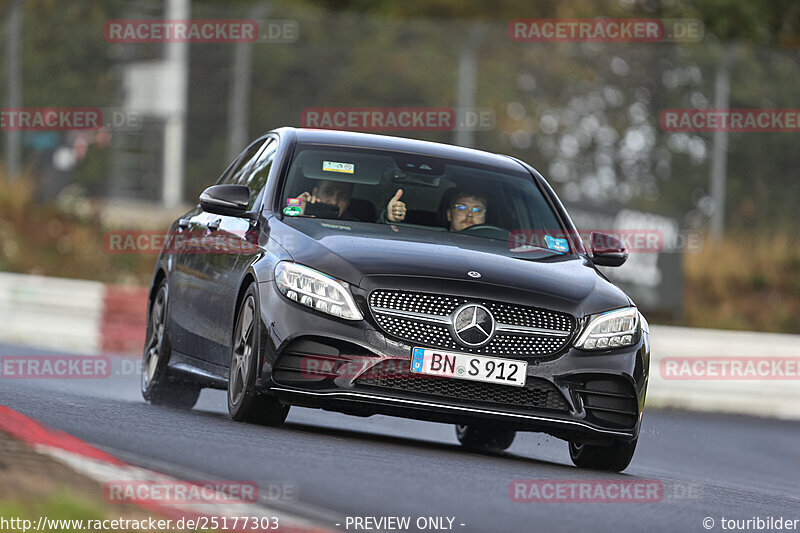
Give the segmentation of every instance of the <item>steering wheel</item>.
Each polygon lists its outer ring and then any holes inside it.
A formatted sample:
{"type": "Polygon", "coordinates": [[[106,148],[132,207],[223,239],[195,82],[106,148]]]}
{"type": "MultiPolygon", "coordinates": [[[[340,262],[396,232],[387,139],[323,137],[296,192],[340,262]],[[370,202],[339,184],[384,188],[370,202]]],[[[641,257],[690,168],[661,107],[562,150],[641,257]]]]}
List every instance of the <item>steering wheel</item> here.
{"type": "Polygon", "coordinates": [[[477,224],[468,227],[460,231],[460,233],[489,238],[502,239],[508,239],[511,233],[509,230],[496,226],[488,224],[477,224]]]}

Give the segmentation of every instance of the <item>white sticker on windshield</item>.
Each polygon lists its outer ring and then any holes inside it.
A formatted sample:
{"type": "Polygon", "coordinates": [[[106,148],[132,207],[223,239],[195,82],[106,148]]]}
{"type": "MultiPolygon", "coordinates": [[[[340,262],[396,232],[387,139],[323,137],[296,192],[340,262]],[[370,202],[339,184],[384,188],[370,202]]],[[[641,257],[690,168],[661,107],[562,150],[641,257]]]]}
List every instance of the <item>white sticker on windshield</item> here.
{"type": "Polygon", "coordinates": [[[323,161],[322,170],[324,171],[354,174],[355,164],[351,163],[338,162],[328,161],[323,161]]]}

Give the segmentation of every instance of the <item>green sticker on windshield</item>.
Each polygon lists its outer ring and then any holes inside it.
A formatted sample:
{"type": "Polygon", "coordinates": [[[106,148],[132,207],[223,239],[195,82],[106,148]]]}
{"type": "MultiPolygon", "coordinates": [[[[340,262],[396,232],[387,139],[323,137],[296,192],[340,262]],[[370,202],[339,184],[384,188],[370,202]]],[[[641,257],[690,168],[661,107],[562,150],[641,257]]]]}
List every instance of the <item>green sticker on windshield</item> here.
{"type": "Polygon", "coordinates": [[[298,206],[292,205],[284,207],[283,212],[285,215],[290,216],[297,216],[302,214],[302,208],[298,206]]]}

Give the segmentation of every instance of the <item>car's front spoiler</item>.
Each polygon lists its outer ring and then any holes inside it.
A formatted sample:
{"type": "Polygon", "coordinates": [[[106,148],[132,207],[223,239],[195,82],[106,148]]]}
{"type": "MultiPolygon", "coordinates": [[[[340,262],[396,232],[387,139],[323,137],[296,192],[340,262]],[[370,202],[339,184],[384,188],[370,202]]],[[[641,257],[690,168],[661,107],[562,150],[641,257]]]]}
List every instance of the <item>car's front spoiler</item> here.
{"type": "Polygon", "coordinates": [[[583,442],[617,440],[629,441],[637,437],[636,432],[604,429],[579,421],[547,416],[542,414],[517,413],[481,407],[469,407],[416,399],[403,398],[357,391],[309,391],[274,385],[269,390],[287,403],[364,415],[383,414],[447,423],[474,424],[491,424],[507,426],[518,430],[539,431],[569,440],[574,439],[583,442]]]}

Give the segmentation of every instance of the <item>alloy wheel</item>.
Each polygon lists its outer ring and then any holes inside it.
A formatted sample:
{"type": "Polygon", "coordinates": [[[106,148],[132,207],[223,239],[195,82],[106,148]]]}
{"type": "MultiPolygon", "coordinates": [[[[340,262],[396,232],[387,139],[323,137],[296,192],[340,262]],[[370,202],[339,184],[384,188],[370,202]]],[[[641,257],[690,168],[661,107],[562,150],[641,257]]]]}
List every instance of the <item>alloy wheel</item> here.
{"type": "Polygon", "coordinates": [[[255,324],[255,302],[252,295],[248,295],[240,310],[239,325],[234,346],[232,362],[230,373],[230,383],[228,391],[231,404],[238,405],[246,391],[254,348],[253,344],[255,324]]]}

